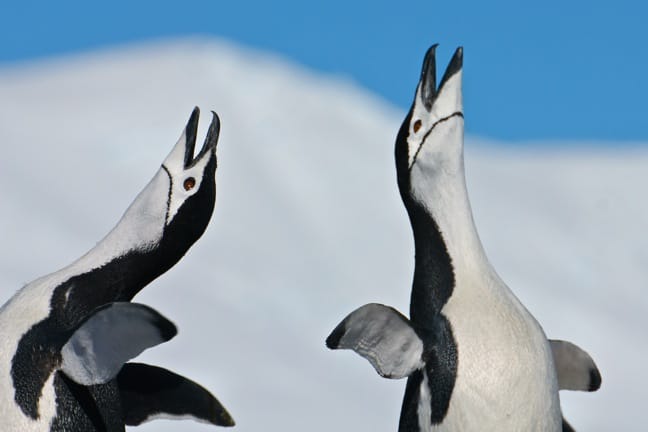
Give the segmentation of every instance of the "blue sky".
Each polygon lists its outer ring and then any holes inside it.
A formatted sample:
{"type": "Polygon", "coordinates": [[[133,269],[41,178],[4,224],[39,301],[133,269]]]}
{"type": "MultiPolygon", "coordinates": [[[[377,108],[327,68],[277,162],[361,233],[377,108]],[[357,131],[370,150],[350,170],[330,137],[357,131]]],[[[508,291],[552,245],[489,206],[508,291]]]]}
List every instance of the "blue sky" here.
{"type": "Polygon", "coordinates": [[[295,0],[251,1],[239,0],[131,1],[91,2],[74,0],[55,2],[25,0],[1,3],[0,10],[0,65],[168,36],[214,35],[259,49],[272,51],[313,69],[349,78],[402,108],[409,107],[424,52],[431,43],[439,42],[437,61],[443,69],[456,45],[465,47],[465,105],[468,133],[505,140],[589,140],[648,141],[648,48],[648,3],[639,1],[549,0],[529,2],[508,0],[476,1],[359,1],[345,0],[311,1],[295,0]]]}

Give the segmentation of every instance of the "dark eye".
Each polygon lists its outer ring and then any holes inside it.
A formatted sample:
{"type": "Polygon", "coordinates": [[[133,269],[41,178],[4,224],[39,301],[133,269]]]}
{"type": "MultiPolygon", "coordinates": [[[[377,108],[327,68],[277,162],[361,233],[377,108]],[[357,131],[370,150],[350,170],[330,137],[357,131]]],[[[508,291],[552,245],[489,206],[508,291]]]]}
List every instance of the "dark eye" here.
{"type": "Polygon", "coordinates": [[[196,182],[194,178],[192,177],[188,177],[190,178],[185,179],[183,185],[185,190],[189,191],[190,190],[195,187],[196,182]]]}
{"type": "Polygon", "coordinates": [[[421,128],[422,124],[421,120],[418,120],[418,119],[414,122],[413,127],[413,131],[416,133],[421,128]]]}

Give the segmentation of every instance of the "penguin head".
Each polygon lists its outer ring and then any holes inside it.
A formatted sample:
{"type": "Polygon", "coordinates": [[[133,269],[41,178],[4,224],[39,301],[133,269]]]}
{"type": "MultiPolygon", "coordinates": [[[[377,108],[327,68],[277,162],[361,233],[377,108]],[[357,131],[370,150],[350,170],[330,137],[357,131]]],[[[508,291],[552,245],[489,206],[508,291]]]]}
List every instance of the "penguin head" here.
{"type": "Polygon", "coordinates": [[[205,230],[213,212],[216,196],[215,174],[217,164],[216,149],[220,128],[220,122],[216,113],[212,112],[213,117],[202,148],[195,154],[197,132],[200,110],[195,107],[181,136],[153,178],[139,194],[127,210],[117,226],[109,235],[110,241],[105,242],[112,250],[121,252],[136,251],[145,253],[162,248],[174,255],[176,262],[202,234],[205,230]]]}
{"type": "Polygon", "coordinates": [[[178,142],[164,161],[161,168],[168,177],[166,208],[164,220],[164,230],[163,241],[173,241],[176,247],[180,246],[179,242],[185,245],[187,249],[199,238],[206,229],[214,209],[216,196],[215,173],[217,165],[216,149],[220,128],[220,122],[216,113],[212,111],[212,120],[202,148],[194,155],[199,115],[199,110],[197,106],[193,111],[187,124],[178,142]]]}
{"type": "Polygon", "coordinates": [[[412,106],[397,135],[395,151],[398,182],[402,197],[406,200],[417,195],[417,189],[425,189],[430,181],[440,182],[439,177],[448,174],[454,175],[463,172],[463,114],[461,85],[463,56],[463,47],[457,48],[437,88],[436,81],[435,44],[427,51],[423,64],[420,78],[412,106]]]}
{"type": "Polygon", "coordinates": [[[107,287],[108,301],[127,300],[147,284],[177,263],[204,232],[212,216],[216,198],[215,176],[217,164],[216,149],[220,128],[219,117],[214,113],[203,145],[197,153],[195,148],[200,109],[195,107],[179,139],[152,179],[138,195],[126,211],[117,225],[82,261],[87,269],[109,269],[120,274],[122,288],[107,287]]]}

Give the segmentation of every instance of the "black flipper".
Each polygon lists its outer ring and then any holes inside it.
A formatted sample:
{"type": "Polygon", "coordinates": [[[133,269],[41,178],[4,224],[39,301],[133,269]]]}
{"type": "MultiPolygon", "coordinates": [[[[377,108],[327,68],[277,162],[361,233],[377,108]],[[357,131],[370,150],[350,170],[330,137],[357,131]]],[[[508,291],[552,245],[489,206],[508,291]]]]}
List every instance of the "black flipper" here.
{"type": "Polygon", "coordinates": [[[562,420],[562,432],[575,432],[575,430],[573,428],[563,417],[562,420]]]}
{"type": "Polygon", "coordinates": [[[162,368],[138,363],[126,363],[118,374],[117,381],[121,397],[125,423],[130,426],[135,426],[156,418],[185,418],[190,417],[198,421],[207,422],[220,426],[234,426],[234,421],[228,412],[212,394],[200,385],[188,379],[162,368]]]}

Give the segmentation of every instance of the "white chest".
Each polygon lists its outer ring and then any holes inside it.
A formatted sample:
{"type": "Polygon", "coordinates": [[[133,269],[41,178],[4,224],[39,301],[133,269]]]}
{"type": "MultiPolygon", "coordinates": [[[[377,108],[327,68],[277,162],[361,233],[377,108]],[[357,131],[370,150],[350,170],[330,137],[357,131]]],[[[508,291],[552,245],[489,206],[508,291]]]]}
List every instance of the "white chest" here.
{"type": "Polygon", "coordinates": [[[420,429],[431,430],[561,431],[561,420],[557,382],[551,349],[542,329],[537,322],[495,275],[479,279],[479,283],[486,286],[475,286],[475,282],[457,274],[457,288],[443,309],[444,314],[451,324],[458,351],[457,377],[447,415],[442,425],[420,429]],[[503,284],[499,288],[492,284],[503,284]]]}

